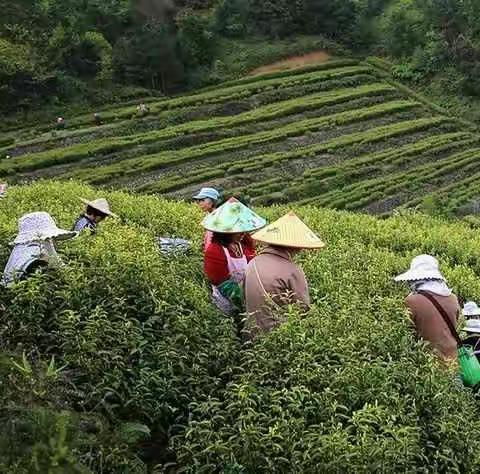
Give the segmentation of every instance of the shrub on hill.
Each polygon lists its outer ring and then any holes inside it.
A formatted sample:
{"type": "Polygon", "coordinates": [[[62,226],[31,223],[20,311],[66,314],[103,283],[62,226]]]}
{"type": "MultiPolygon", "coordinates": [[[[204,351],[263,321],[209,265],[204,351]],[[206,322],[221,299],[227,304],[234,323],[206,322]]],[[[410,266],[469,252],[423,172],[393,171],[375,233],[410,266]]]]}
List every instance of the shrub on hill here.
{"type": "MultiPolygon", "coordinates": [[[[424,345],[414,341],[402,306],[403,290],[392,283],[391,277],[406,266],[411,255],[425,250],[438,254],[449,280],[460,294],[480,299],[477,274],[478,242],[475,231],[422,216],[405,215],[382,221],[366,216],[309,208],[297,211],[328,243],[326,250],[301,257],[311,285],[314,306],[306,315],[293,306],[285,311],[288,322],[272,334],[242,347],[236,340],[233,322],[218,313],[211,304],[201,270],[201,214],[194,206],[123,193],[104,193],[122,219],[104,222],[95,238],[85,234],[59,247],[66,266],[0,291],[0,470],[13,473],[60,472],[144,473],[148,472],[370,472],[375,469],[384,472],[477,472],[480,464],[480,411],[470,392],[457,386],[453,375],[443,370],[424,345]],[[155,248],[154,235],[179,236],[193,240],[194,249],[189,257],[163,258],[155,248]]],[[[9,252],[7,244],[15,234],[18,216],[40,208],[50,212],[61,226],[69,227],[79,210],[78,196],[93,197],[97,192],[81,184],[42,183],[25,187],[13,187],[0,204],[0,263],[5,263],[9,252]]],[[[270,219],[280,216],[285,209],[258,210],[270,219]]]]}

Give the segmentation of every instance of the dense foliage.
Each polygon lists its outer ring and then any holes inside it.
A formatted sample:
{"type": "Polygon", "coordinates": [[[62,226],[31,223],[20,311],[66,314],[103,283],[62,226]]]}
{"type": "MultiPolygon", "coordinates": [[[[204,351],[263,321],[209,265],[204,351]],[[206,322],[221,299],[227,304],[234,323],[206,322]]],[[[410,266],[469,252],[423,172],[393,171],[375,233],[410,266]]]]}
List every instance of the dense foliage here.
{"type": "MultiPolygon", "coordinates": [[[[435,78],[434,84],[444,87],[444,93],[479,96],[478,67],[480,55],[477,19],[480,12],[478,2],[455,0],[214,0],[123,0],[118,2],[39,0],[12,2],[1,0],[0,5],[3,13],[0,21],[0,104],[9,111],[21,108],[28,110],[31,106],[46,99],[50,102],[87,98],[93,101],[107,101],[120,84],[166,92],[215,81],[225,76],[224,63],[230,56],[223,39],[232,38],[236,40],[270,38],[277,40],[304,34],[329,38],[358,51],[372,51],[392,57],[399,63],[394,72],[399,78],[425,85],[435,78]]],[[[145,89],[129,89],[125,92],[131,96],[146,95],[145,89]]],[[[279,47],[269,59],[288,52],[279,47]]]]}
{"type": "MultiPolygon", "coordinates": [[[[448,279],[462,296],[479,299],[478,233],[463,225],[446,225],[440,221],[410,214],[380,221],[370,217],[309,208],[297,211],[329,244],[325,251],[301,257],[310,282],[314,306],[307,315],[293,307],[287,309],[288,322],[269,336],[243,347],[236,339],[233,321],[219,314],[210,303],[201,270],[199,211],[185,204],[115,192],[106,194],[122,220],[105,222],[96,238],[85,235],[59,246],[66,265],[0,292],[0,404],[0,471],[12,473],[57,472],[145,473],[148,465],[152,472],[313,472],[319,469],[332,472],[410,471],[477,472],[480,464],[479,410],[476,402],[412,335],[402,304],[405,289],[394,285],[390,277],[405,267],[413,254],[426,250],[439,256],[448,279]],[[154,235],[187,237],[194,241],[193,253],[187,257],[163,258],[155,247],[154,235]]],[[[64,226],[69,227],[79,210],[78,196],[94,197],[97,192],[83,185],[46,183],[11,189],[8,197],[0,202],[0,259],[3,264],[8,256],[7,242],[15,235],[16,218],[26,211],[46,209],[64,226]]],[[[258,210],[272,220],[284,209],[258,210]]]]}
{"type": "MultiPolygon", "coordinates": [[[[264,33],[259,12],[243,0],[211,2],[203,1],[123,0],[119,2],[36,0],[18,2],[0,1],[2,16],[0,20],[0,108],[9,112],[21,109],[29,110],[33,104],[73,102],[88,98],[93,103],[111,100],[118,91],[132,97],[149,94],[144,88],[170,93],[183,87],[207,83],[222,75],[221,64],[229,55],[228,47],[221,41],[222,37],[248,37],[264,33]],[[132,87],[122,91],[120,85],[132,87]]],[[[280,46],[270,54],[271,60],[288,53],[288,49],[280,46]]],[[[294,52],[302,52],[301,41],[294,52]]],[[[268,57],[268,44],[264,54],[268,57]]]]}

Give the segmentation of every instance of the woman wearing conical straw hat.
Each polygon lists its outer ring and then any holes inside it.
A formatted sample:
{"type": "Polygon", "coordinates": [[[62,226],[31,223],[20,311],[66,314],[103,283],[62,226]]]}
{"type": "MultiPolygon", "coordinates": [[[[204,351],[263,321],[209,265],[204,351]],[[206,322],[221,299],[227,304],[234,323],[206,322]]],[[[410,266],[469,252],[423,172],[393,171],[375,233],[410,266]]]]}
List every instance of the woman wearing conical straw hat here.
{"type": "Polygon", "coordinates": [[[110,206],[107,200],[103,198],[99,198],[91,201],[81,198],[80,199],[86,206],[85,212],[78,218],[73,227],[73,231],[80,232],[85,229],[91,230],[91,233],[95,233],[98,224],[107,217],[118,217],[110,210],[110,206]]]}
{"type": "Polygon", "coordinates": [[[205,249],[204,260],[204,271],[212,286],[212,297],[216,306],[226,314],[231,314],[242,310],[244,305],[243,290],[243,285],[247,264],[255,255],[255,244],[248,234],[265,226],[266,221],[236,199],[232,198],[207,216],[202,223],[205,229],[212,232],[212,240],[209,246],[205,249]]]}
{"type": "Polygon", "coordinates": [[[315,233],[292,212],[252,235],[254,240],[267,244],[265,249],[248,264],[245,281],[245,293],[246,309],[249,316],[250,326],[256,326],[259,331],[268,332],[281,322],[274,317],[275,307],[298,302],[309,308],[310,300],[308,284],[303,270],[293,262],[293,257],[302,250],[323,248],[325,245],[315,233]]]}

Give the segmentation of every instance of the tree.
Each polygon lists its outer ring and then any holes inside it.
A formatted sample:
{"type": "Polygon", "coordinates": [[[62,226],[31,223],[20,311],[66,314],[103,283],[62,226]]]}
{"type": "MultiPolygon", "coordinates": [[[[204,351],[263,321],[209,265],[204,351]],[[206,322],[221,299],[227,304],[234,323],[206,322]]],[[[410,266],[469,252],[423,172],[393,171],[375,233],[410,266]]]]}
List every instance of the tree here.
{"type": "Polygon", "coordinates": [[[349,38],[355,25],[357,12],[357,5],[355,1],[351,0],[304,0],[303,10],[305,21],[305,31],[312,34],[323,34],[330,37],[344,40],[349,38]]]}
{"type": "Polygon", "coordinates": [[[249,13],[249,0],[220,0],[215,9],[215,28],[218,33],[228,37],[244,37],[247,31],[249,13]]]}
{"type": "Polygon", "coordinates": [[[3,109],[7,110],[14,109],[24,109],[39,99],[42,95],[50,93],[54,90],[55,78],[51,75],[46,74],[39,65],[35,62],[33,53],[29,47],[24,45],[15,44],[0,38],[0,103],[3,109]]]}
{"type": "Polygon", "coordinates": [[[302,0],[252,0],[250,2],[249,16],[256,30],[273,38],[281,38],[295,33],[299,31],[303,16],[302,13],[302,0]]]}
{"type": "Polygon", "coordinates": [[[116,79],[125,82],[137,84],[166,92],[179,86],[183,80],[183,65],[179,59],[177,39],[170,26],[158,21],[152,20],[137,28],[132,29],[123,37],[118,40],[114,47],[114,67],[116,79]]]}
{"type": "Polygon", "coordinates": [[[382,20],[382,26],[384,41],[384,45],[388,52],[394,56],[399,57],[411,56],[417,47],[425,45],[426,35],[427,32],[425,26],[424,16],[413,1],[408,0],[395,3],[387,9],[382,20]]]}
{"type": "Polygon", "coordinates": [[[196,66],[209,64],[213,59],[215,44],[215,35],[213,31],[213,24],[211,18],[207,15],[195,13],[193,10],[186,10],[177,17],[176,21],[178,32],[178,38],[184,64],[190,68],[196,66]]]}

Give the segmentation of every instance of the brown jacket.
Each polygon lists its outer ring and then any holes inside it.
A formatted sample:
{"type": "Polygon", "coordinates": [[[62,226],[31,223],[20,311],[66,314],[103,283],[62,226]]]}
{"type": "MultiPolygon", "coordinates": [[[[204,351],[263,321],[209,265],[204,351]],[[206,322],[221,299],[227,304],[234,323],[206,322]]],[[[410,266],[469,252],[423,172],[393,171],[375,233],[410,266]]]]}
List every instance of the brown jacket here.
{"type": "MultiPolygon", "coordinates": [[[[441,358],[447,360],[456,358],[457,354],[457,344],[446,323],[431,302],[424,296],[412,293],[407,297],[405,302],[411,313],[412,320],[415,326],[418,337],[428,341],[441,358]]],[[[457,326],[458,318],[460,311],[459,304],[456,296],[452,294],[448,297],[432,294],[449,316],[455,327],[457,326]]]]}
{"type": "Polygon", "coordinates": [[[245,294],[246,308],[251,323],[255,324],[261,331],[269,331],[281,322],[272,315],[272,306],[281,305],[297,302],[303,302],[307,308],[310,304],[308,285],[304,273],[293,261],[286,248],[269,246],[263,252],[252,260],[247,267],[245,283],[245,294]]]}

